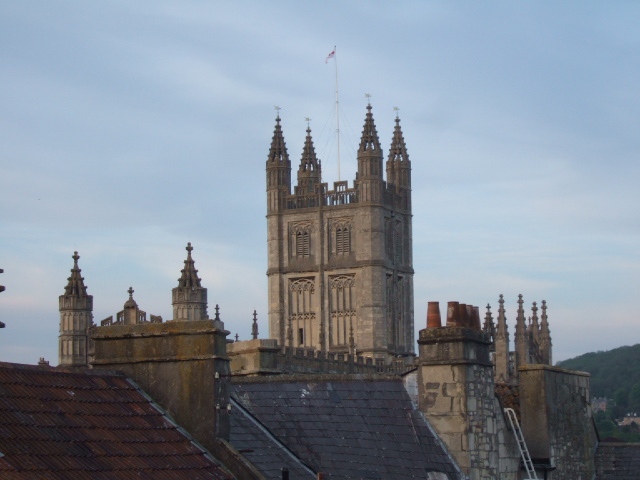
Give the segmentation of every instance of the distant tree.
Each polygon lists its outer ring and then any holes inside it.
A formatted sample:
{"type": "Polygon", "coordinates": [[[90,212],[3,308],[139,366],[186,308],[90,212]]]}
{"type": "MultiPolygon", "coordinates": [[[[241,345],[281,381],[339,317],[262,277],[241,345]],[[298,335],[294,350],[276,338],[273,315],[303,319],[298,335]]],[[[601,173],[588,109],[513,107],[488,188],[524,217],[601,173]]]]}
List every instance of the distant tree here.
{"type": "Polygon", "coordinates": [[[628,400],[628,405],[629,409],[635,412],[640,412],[640,383],[634,384],[629,393],[628,400]]]}
{"type": "Polygon", "coordinates": [[[628,388],[622,387],[616,390],[613,394],[613,398],[616,404],[616,406],[624,409],[628,408],[628,403],[629,395],[628,388]]]}

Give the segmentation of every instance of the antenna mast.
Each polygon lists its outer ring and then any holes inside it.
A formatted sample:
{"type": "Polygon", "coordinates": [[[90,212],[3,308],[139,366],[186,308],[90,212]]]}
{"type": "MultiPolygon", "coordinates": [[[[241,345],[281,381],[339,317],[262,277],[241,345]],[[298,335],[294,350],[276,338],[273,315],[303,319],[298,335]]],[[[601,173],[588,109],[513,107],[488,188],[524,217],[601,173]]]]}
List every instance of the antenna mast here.
{"type": "Polygon", "coordinates": [[[338,181],[342,180],[341,179],[340,170],[340,137],[339,114],[339,98],[338,79],[337,58],[335,53],[336,51],[336,46],[334,46],[333,54],[335,69],[335,85],[336,121],[337,143],[337,157],[338,177],[338,181]]]}

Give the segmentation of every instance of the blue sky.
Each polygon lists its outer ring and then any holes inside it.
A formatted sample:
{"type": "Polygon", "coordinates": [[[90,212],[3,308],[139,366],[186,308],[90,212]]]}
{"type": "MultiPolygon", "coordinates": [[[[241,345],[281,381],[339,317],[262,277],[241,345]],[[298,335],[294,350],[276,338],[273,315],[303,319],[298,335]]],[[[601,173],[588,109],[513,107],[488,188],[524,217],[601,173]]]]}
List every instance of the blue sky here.
{"type": "Polygon", "coordinates": [[[262,336],[267,333],[265,163],[273,130],[276,105],[280,107],[285,137],[293,164],[300,160],[308,116],[326,182],[337,181],[336,141],[334,120],[335,70],[324,58],[337,45],[341,120],[341,178],[352,181],[368,93],[383,147],[389,148],[397,106],[413,168],[415,329],[425,328],[427,301],[458,301],[497,309],[498,295],[504,294],[512,336],[519,292],[529,310],[533,301],[547,300],[556,360],[639,342],[640,332],[637,304],[640,294],[640,196],[638,192],[640,128],[640,5],[635,2],[309,2],[26,1],[0,3],[0,202],[0,282],[8,288],[0,296],[0,360],[34,364],[41,356],[57,364],[58,304],[77,249],[89,294],[93,294],[95,322],[121,310],[130,285],[142,310],[171,319],[171,288],[176,286],[189,241],[212,307],[218,302],[227,329],[248,339],[253,309],[257,309],[262,336]]]}

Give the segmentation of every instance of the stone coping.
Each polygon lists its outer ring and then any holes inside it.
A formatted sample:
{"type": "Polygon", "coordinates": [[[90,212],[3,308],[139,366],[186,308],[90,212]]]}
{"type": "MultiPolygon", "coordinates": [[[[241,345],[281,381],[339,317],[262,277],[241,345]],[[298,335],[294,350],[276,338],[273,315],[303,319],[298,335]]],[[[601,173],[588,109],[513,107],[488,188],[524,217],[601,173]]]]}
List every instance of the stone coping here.
{"type": "Polygon", "coordinates": [[[567,369],[559,367],[542,364],[526,364],[518,367],[519,372],[546,370],[554,372],[581,376],[588,377],[592,376],[589,373],[575,370],[567,369]]]}
{"type": "Polygon", "coordinates": [[[96,339],[146,337],[178,335],[194,335],[204,333],[213,333],[220,332],[229,335],[228,331],[224,330],[224,324],[220,320],[210,320],[186,321],[170,321],[162,323],[148,323],[125,325],[95,326],[90,329],[89,333],[90,337],[96,339]]]}
{"type": "Polygon", "coordinates": [[[402,382],[399,375],[378,373],[379,374],[285,374],[273,376],[247,377],[242,377],[232,376],[232,383],[310,383],[333,382],[349,382],[358,381],[367,382],[390,381],[402,382]]]}

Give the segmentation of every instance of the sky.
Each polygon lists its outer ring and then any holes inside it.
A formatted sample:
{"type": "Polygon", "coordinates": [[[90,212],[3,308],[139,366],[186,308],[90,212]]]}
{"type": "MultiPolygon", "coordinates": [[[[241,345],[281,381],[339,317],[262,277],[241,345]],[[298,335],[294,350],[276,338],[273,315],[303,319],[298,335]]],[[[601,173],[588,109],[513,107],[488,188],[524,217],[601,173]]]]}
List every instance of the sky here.
{"type": "Polygon", "coordinates": [[[203,286],[208,288],[210,315],[217,303],[226,328],[241,339],[250,339],[252,312],[257,311],[261,338],[267,337],[266,162],[278,107],[292,165],[299,163],[308,120],[327,183],[338,180],[335,91],[338,77],[340,132],[340,178],[352,184],[356,168],[356,153],[369,100],[385,155],[391,141],[397,107],[412,167],[415,330],[425,328],[428,301],[457,301],[497,311],[499,294],[503,295],[512,340],[520,293],[529,317],[532,302],[547,301],[555,362],[589,352],[640,343],[640,251],[640,88],[640,6],[637,2],[543,1],[532,2],[366,1],[337,2],[176,1],[0,1],[0,259],[0,282],[7,290],[0,294],[0,361],[34,364],[41,357],[57,365],[59,324],[58,298],[64,291],[76,251],[88,291],[94,298],[95,323],[121,310],[131,285],[141,310],[171,319],[171,289],[177,285],[189,241],[203,286]],[[324,61],[336,45],[336,59],[324,61]]]}

